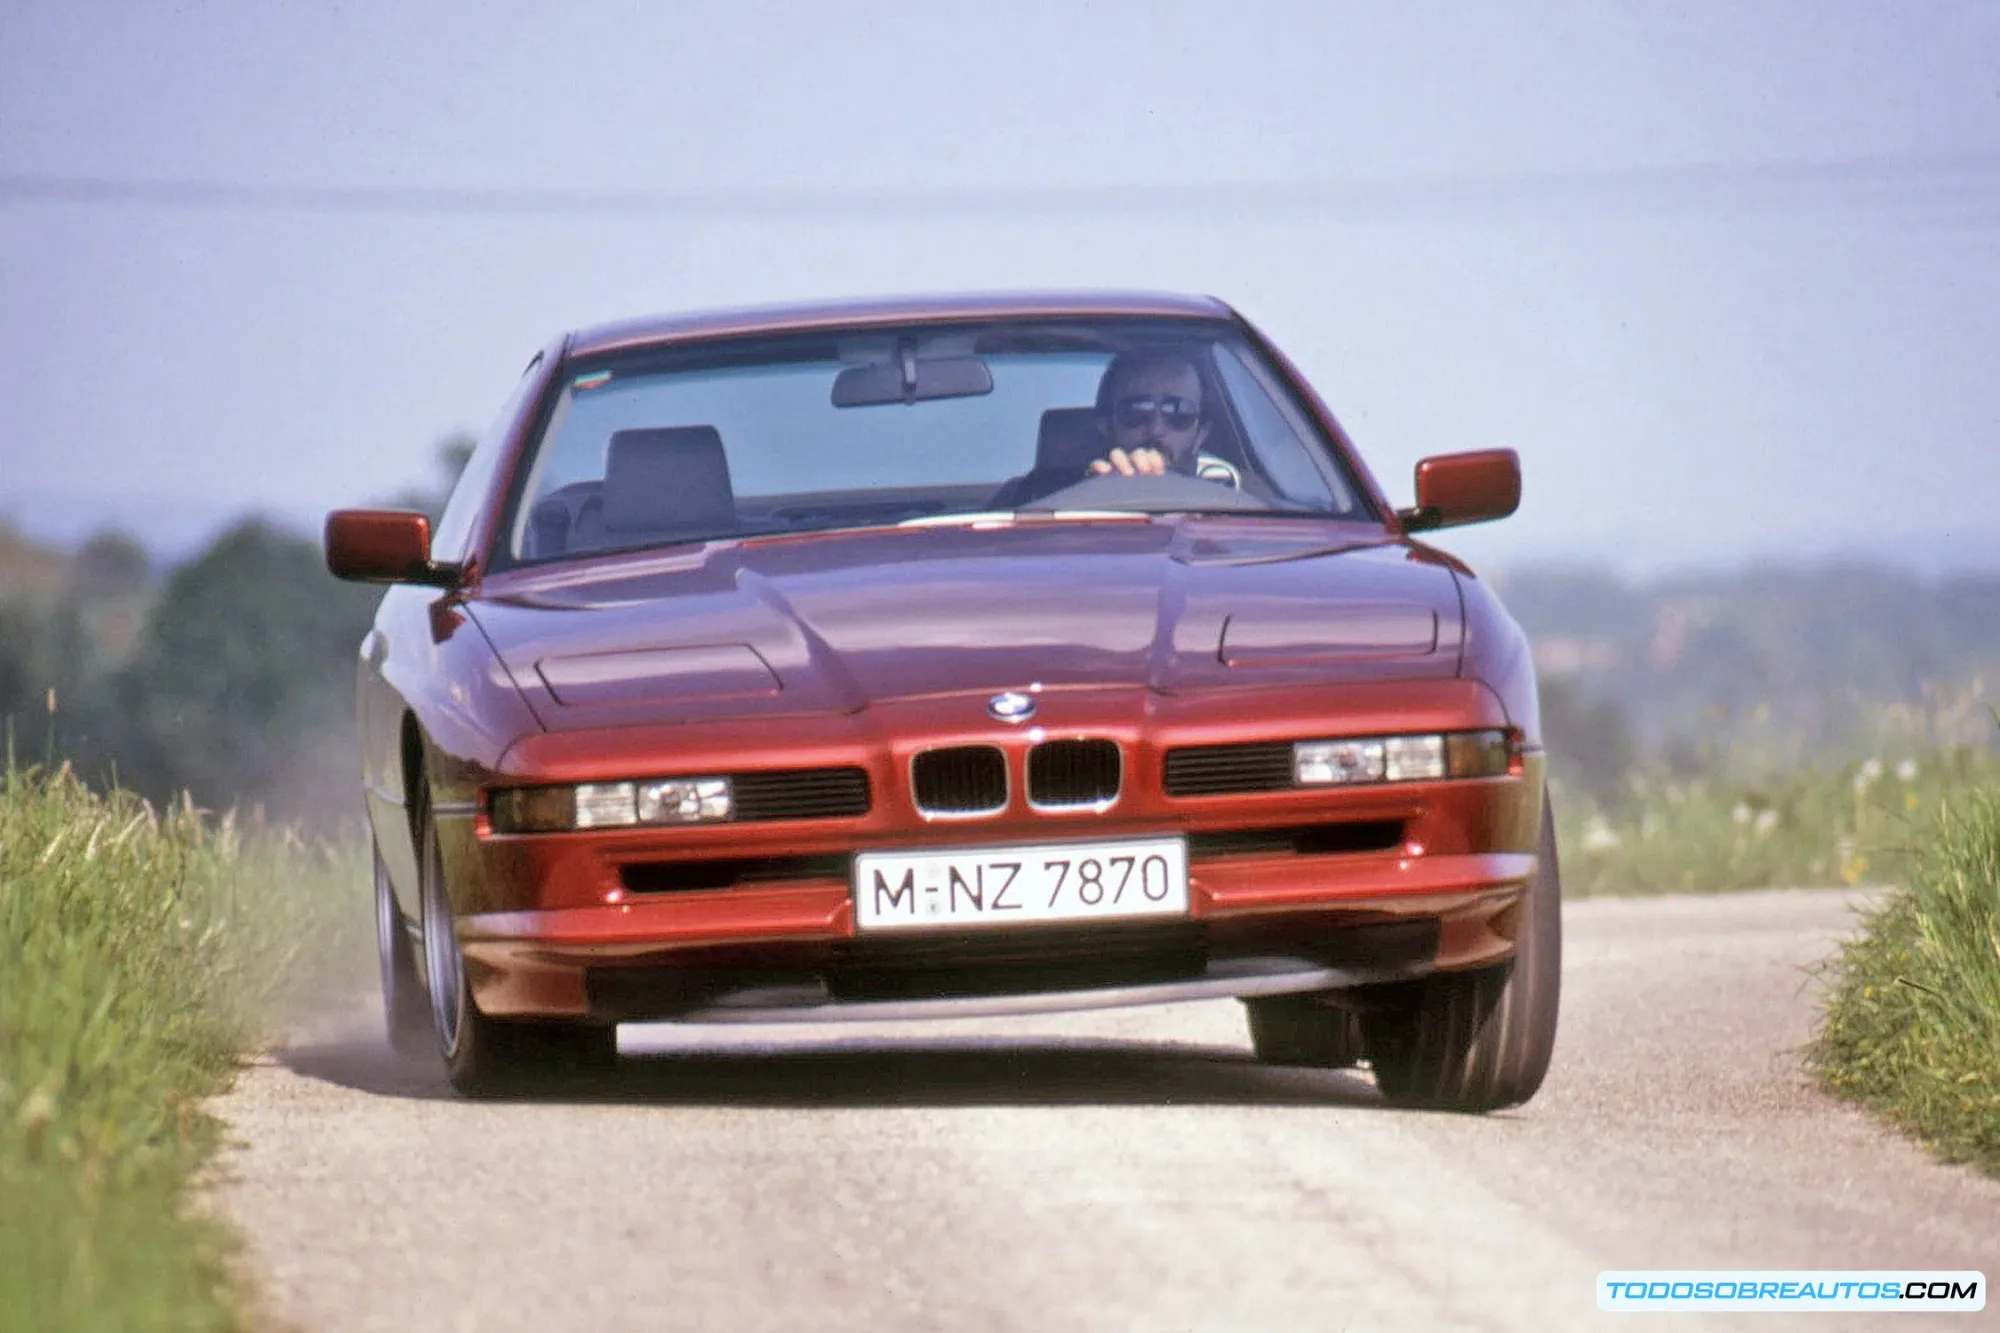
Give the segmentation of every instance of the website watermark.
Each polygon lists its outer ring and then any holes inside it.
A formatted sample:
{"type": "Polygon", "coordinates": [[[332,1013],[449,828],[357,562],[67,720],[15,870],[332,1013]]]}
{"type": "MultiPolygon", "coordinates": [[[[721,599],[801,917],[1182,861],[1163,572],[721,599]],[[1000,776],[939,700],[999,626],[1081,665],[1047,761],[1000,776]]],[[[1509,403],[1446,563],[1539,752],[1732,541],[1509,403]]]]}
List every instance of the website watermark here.
{"type": "Polygon", "coordinates": [[[1977,1271],[1860,1270],[1708,1271],[1625,1270],[1600,1272],[1596,1283],[1600,1310],[1624,1312],[1696,1311],[1769,1312],[1959,1312],[1984,1310],[1986,1303],[1986,1275],[1977,1271]]]}

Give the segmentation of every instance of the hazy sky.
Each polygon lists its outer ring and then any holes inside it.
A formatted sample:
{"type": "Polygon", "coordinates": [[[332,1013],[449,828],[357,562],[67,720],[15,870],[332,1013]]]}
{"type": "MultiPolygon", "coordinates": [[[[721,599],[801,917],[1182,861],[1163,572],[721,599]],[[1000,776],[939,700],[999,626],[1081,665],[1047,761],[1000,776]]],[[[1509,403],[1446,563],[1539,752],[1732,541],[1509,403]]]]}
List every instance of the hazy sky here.
{"type": "Polygon", "coordinates": [[[1445,543],[1492,564],[1579,555],[1637,571],[1786,551],[1907,550],[1924,565],[2000,564],[2000,393],[1987,366],[2000,351],[2000,4],[1962,3],[1108,4],[140,4],[0,0],[0,513],[34,531],[71,538],[111,521],[180,545],[252,506],[315,530],[322,512],[424,480],[439,436],[486,422],[531,352],[558,329],[647,311],[895,290],[1116,285],[1210,292],[1231,302],[1293,352],[1401,503],[1419,456],[1506,443],[1523,453],[1527,497],[1518,517],[1445,543]],[[148,181],[231,188],[209,193],[147,190],[148,181]]]}

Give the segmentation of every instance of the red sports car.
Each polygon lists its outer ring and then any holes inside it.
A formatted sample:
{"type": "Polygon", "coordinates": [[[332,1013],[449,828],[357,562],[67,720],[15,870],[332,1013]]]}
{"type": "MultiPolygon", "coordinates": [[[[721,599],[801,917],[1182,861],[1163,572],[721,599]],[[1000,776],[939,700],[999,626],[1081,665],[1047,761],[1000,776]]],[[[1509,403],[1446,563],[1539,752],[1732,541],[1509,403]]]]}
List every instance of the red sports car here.
{"type": "Polygon", "coordinates": [[[1072,292],[827,304],[650,319],[571,332],[542,350],[466,468],[435,530],[420,513],[348,510],[327,519],[327,560],[339,577],[393,584],[360,651],[359,714],[387,1023],[399,1049],[436,1048],[460,1091],[503,1093],[539,1070],[612,1060],[618,1022],[925,1018],[1231,997],[1244,1001],[1255,1052],[1270,1063],[1369,1067],[1391,1103],[1484,1111],[1532,1097],[1548,1067],[1559,1007],[1560,896],[1528,644],[1485,582],[1413,533],[1512,513],[1521,482],[1511,450],[1448,455],[1418,464],[1413,508],[1393,509],[1332,416],[1286,358],[1230,307],[1208,298],[1072,292]]]}

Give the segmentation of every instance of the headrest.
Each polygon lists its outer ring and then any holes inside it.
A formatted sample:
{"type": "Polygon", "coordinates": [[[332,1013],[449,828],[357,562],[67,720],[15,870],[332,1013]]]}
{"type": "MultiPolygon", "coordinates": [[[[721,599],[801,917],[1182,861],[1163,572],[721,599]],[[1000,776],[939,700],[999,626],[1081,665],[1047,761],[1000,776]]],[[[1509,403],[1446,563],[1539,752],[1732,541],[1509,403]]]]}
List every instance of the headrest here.
{"type": "Polygon", "coordinates": [[[737,520],[726,456],[718,433],[712,426],[695,426],[620,430],[610,437],[604,487],[603,525],[608,532],[660,532],[666,530],[727,531],[737,520]]]}
{"type": "Polygon", "coordinates": [[[1091,461],[1105,454],[1105,440],[1098,427],[1095,409],[1091,407],[1049,409],[1043,412],[1040,423],[1035,468],[1040,471],[1082,472],[1091,461]]]}

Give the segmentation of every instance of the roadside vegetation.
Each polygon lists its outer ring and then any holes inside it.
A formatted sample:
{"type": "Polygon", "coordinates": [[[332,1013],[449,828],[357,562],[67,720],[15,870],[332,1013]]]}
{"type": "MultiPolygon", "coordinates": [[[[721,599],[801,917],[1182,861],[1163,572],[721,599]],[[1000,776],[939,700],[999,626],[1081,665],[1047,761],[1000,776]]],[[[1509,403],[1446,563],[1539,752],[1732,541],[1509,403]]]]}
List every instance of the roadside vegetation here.
{"type": "MultiPolygon", "coordinates": [[[[381,590],[338,581],[326,569],[319,535],[248,515],[214,536],[202,549],[165,562],[119,531],[103,531],[73,550],[35,541],[0,519],[0,722],[18,742],[20,754],[63,761],[95,787],[123,787],[164,806],[188,792],[210,809],[263,810],[275,820],[332,832],[359,812],[352,777],[355,652],[371,621],[381,590]]],[[[473,443],[455,435],[437,446],[438,485],[384,498],[383,504],[437,514],[473,443]]]]}
{"type": "Polygon", "coordinates": [[[1870,915],[1864,932],[1828,970],[1832,981],[1823,1026],[1811,1056],[1822,1086],[1833,1094],[1858,1100],[1923,1139],[1946,1160],[1969,1162],[2000,1176],[2000,785],[1990,784],[1957,793],[1924,823],[1902,887],[1870,915]]]}
{"type": "Polygon", "coordinates": [[[1881,893],[1853,940],[1819,973],[1826,987],[1823,1018],[1809,1061],[1823,1090],[1860,1103],[1924,1141],[1941,1157],[2000,1175],[2000,717],[1976,683],[1946,701],[1878,710],[1870,721],[1860,757],[1831,757],[1802,737],[1775,735],[1754,725],[1717,729],[1732,739],[1708,744],[1689,762],[1632,767],[1610,791],[1557,777],[1556,794],[1566,895],[1576,897],[1800,886],[1867,886],[1881,893]]]}
{"type": "Polygon", "coordinates": [[[1957,792],[2000,781],[2000,733],[1981,681],[1948,698],[1922,707],[1899,705],[1871,709],[1865,732],[1843,751],[1829,751],[1804,734],[1780,734],[1755,714],[1739,721],[1719,720],[1713,738],[1669,761],[1632,765],[1614,782],[1592,785],[1558,765],[1553,784],[1559,824],[1565,895],[1576,897],[1803,886],[1880,885],[1904,882],[1933,833],[1935,813],[1957,792]]]}
{"type": "Polygon", "coordinates": [[[229,1275],[230,1233],[196,1206],[192,1182],[219,1145],[219,1126],[201,1104],[225,1086],[238,1057],[323,995],[352,993],[372,966],[370,924],[360,859],[351,852],[182,805],[160,810],[127,793],[95,793],[68,770],[22,770],[9,759],[0,782],[0,1329],[225,1329],[241,1321],[229,1275]]]}

